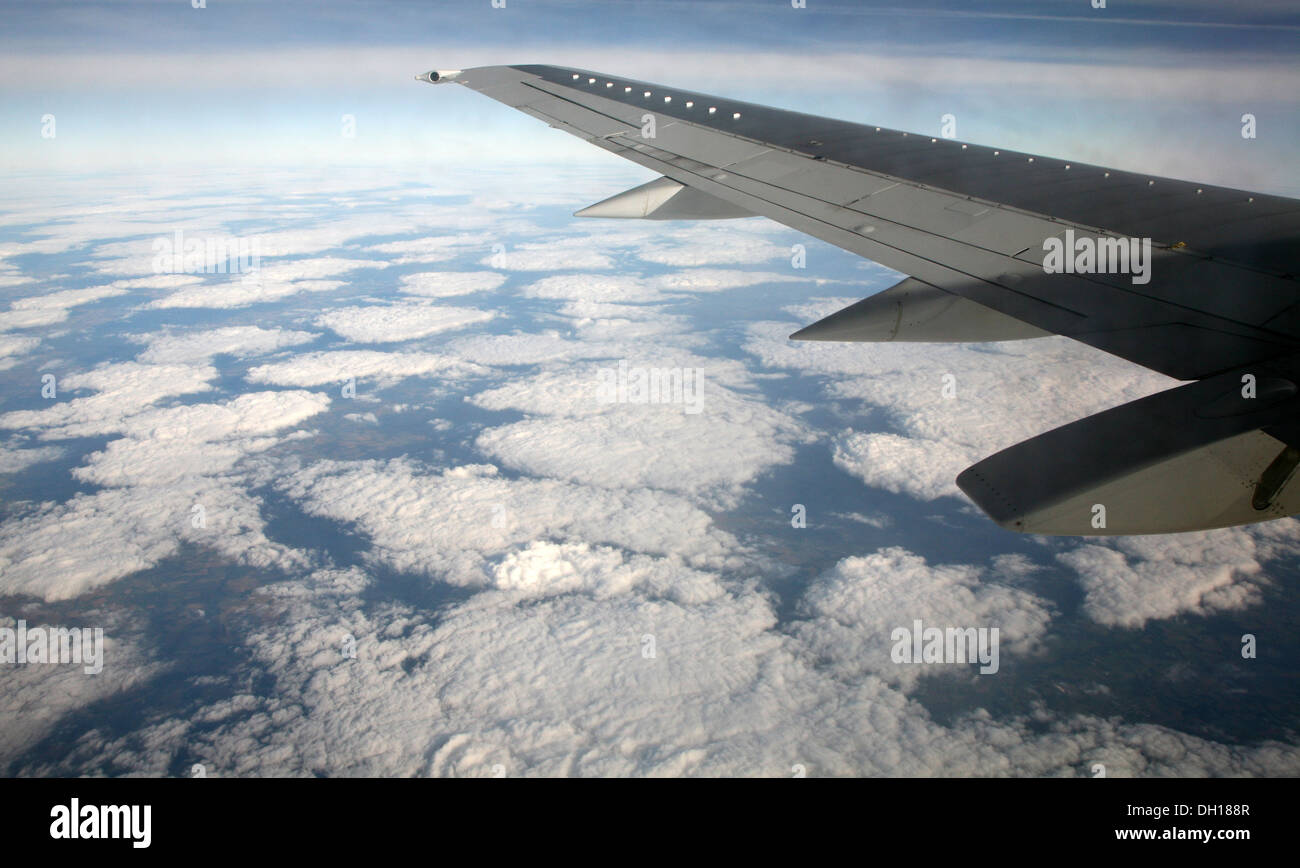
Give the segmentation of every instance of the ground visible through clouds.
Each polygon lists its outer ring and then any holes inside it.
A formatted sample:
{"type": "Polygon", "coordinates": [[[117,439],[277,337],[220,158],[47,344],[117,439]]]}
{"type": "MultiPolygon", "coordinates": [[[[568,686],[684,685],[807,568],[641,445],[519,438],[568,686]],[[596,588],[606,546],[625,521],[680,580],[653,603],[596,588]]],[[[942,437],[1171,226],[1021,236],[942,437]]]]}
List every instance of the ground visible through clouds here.
{"type": "Polygon", "coordinates": [[[898,275],[760,219],[693,224],[573,220],[572,210],[648,179],[632,170],[420,170],[71,179],[9,178],[0,228],[0,625],[103,627],[107,642],[102,673],[56,664],[0,664],[0,772],[22,775],[281,775],[1059,775],[1171,775],[1300,773],[1298,646],[1300,525],[1293,520],[1202,534],[1109,540],[1022,537],[999,530],[958,493],[952,478],[973,461],[1055,425],[1167,387],[1171,381],[1060,338],[984,346],[802,344],[785,339],[797,327],[893,283],[898,275]],[[919,618],[928,625],[1000,628],[1000,669],[892,662],[890,632],[919,618]],[[157,273],[155,241],[183,237],[257,239],[261,264],[254,275],[157,273]],[[604,401],[600,382],[620,365],[700,375],[700,407],[604,401]],[[1242,658],[1243,634],[1256,637],[1258,657],[1242,658]],[[792,266],[794,244],[806,245],[806,268],[792,266]]]}

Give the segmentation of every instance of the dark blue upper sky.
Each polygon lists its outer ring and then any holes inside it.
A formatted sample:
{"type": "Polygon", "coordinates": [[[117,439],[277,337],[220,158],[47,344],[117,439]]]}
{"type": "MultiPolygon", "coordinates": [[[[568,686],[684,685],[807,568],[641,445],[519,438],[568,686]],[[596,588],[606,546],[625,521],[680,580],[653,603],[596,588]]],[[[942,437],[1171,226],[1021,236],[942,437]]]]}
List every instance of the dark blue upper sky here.
{"type": "Polygon", "coordinates": [[[44,0],[38,2],[3,2],[5,26],[0,41],[14,48],[54,50],[82,47],[133,49],[168,46],[198,49],[237,45],[253,47],[368,43],[417,44],[453,39],[471,45],[542,39],[670,47],[722,47],[739,42],[760,50],[803,44],[857,45],[920,53],[977,45],[1006,57],[1087,56],[1093,51],[1168,51],[1240,54],[1293,53],[1300,44],[1300,6],[1290,0],[1109,0],[1105,9],[1092,9],[1092,0],[995,0],[976,4],[962,0],[808,0],[805,9],[794,9],[789,0],[507,0],[505,9],[492,8],[490,0],[275,0],[209,0],[204,9],[192,9],[189,0],[44,0]]]}
{"type": "Polygon", "coordinates": [[[470,94],[417,86],[411,76],[422,69],[508,63],[555,63],[918,132],[933,132],[942,114],[956,114],[960,139],[1132,169],[1294,194],[1295,141],[1300,133],[1300,5],[1290,0],[1107,0],[1106,9],[1093,9],[1092,0],[917,0],[905,3],[810,0],[800,9],[787,0],[509,0],[499,9],[488,0],[209,0],[198,10],[187,0],[0,2],[0,169],[59,169],[128,163],[381,163],[438,157],[541,161],[610,159],[470,94]],[[1245,150],[1237,133],[1244,113],[1258,116],[1259,137],[1245,150]],[[59,118],[58,141],[36,135],[46,114],[59,118]],[[340,117],[354,116],[357,137],[340,142],[340,117]]]}

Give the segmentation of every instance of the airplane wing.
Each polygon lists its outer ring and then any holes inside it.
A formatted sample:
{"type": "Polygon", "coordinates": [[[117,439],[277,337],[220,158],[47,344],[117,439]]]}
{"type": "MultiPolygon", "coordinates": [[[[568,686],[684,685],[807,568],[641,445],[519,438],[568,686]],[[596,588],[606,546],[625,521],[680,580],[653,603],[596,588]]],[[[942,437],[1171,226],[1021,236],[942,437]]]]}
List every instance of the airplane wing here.
{"type": "Polygon", "coordinates": [[[796,340],[1002,341],[1057,333],[1190,383],[1064,426],[992,455],[960,474],[957,485],[1002,527],[1029,533],[1092,535],[1177,532],[1250,523],[1300,513],[1300,491],[1287,486],[1300,458],[1300,201],[1107,168],[803,114],[578,69],[525,64],[427,72],[418,79],[465,86],[661,174],[660,178],[579,211],[577,215],[653,219],[714,219],[762,215],[910,276],[900,283],[794,333],[796,340]]]}

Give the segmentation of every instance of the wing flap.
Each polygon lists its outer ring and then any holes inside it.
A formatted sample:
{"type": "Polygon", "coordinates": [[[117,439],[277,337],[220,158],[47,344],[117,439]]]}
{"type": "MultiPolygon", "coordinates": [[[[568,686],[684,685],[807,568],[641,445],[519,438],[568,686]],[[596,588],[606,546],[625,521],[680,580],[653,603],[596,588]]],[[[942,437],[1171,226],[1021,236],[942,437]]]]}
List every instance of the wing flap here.
{"type": "Polygon", "coordinates": [[[1002,527],[1030,534],[1107,535],[1184,532],[1250,523],[1300,512],[1300,488],[1264,475],[1289,447],[1261,429],[1291,421],[1300,413],[1300,393],[1293,380],[1274,371],[1258,370],[1252,398],[1238,371],[1172,389],[1065,425],[992,455],[959,474],[956,484],[1002,527]]]}
{"type": "Polygon", "coordinates": [[[574,217],[667,220],[686,219],[691,220],[751,217],[755,215],[724,200],[718,199],[698,189],[685,186],[665,176],[618,194],[575,212],[574,217]]]}
{"type": "Polygon", "coordinates": [[[885,290],[838,311],[792,334],[791,340],[882,342],[897,341],[931,342],[978,342],[1026,339],[1046,336],[1050,333],[959,296],[952,294],[909,277],[885,290]]]}

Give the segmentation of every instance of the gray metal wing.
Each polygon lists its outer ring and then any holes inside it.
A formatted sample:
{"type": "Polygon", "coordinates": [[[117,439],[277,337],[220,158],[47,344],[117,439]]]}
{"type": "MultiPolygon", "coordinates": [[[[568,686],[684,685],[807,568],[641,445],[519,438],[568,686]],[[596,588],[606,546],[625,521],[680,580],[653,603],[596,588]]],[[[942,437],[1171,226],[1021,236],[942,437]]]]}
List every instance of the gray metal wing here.
{"type": "MultiPolygon", "coordinates": [[[[1300,353],[1300,201],[1130,172],[802,114],[579,69],[524,64],[425,74],[422,79],[466,86],[661,174],[666,179],[609,199],[596,212],[667,219],[762,215],[911,276],[884,302],[858,304],[799,337],[855,340],[910,339],[899,327],[906,320],[920,340],[976,340],[984,327],[990,340],[1058,333],[1179,379],[1252,377],[1267,362],[1293,367],[1287,360],[1300,353]],[[963,304],[945,304],[943,294],[957,296],[963,304]]],[[[1035,489],[1034,510],[1068,502],[1105,478],[1121,479],[1217,443],[1173,439],[1163,452],[1073,475],[1086,482],[1035,489]]],[[[1261,422],[1255,443],[1261,455],[1300,445],[1300,427],[1290,396],[1261,422]]],[[[990,491],[1025,490],[1003,463],[983,466],[979,491],[961,485],[988,512],[990,491]]],[[[1150,522],[1100,529],[1083,513],[1042,532],[1073,533],[1149,532],[1150,522]]],[[[1254,491],[1263,481],[1257,456],[1233,479],[1254,491]]],[[[1234,524],[1277,516],[1280,487],[1265,510],[1216,522],[1234,524]]],[[[1204,515],[1228,513],[1201,510],[1196,517],[1155,524],[1164,529],[1206,527],[1204,515]]],[[[1075,429],[1052,441],[1055,449],[1089,433],[1075,429]]],[[[1004,526],[1031,530],[1003,509],[997,515],[1004,526]]]]}

